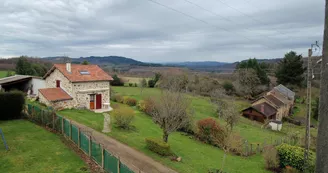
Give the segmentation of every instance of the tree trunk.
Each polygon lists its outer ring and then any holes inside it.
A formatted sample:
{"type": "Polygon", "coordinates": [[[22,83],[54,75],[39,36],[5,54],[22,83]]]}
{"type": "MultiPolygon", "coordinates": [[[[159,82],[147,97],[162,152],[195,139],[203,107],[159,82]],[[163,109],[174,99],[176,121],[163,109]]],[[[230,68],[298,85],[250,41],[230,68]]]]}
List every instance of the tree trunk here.
{"type": "Polygon", "coordinates": [[[163,141],[167,143],[168,142],[168,138],[169,134],[164,130],[163,131],[163,141]]]}
{"type": "Polygon", "coordinates": [[[325,13],[324,39],[323,46],[323,52],[321,66],[321,77],[320,92],[319,113],[319,123],[317,144],[316,165],[316,173],[322,173],[327,172],[328,168],[328,142],[327,138],[328,134],[328,105],[327,107],[328,101],[328,70],[327,66],[328,60],[328,0],[326,0],[325,13]]]}

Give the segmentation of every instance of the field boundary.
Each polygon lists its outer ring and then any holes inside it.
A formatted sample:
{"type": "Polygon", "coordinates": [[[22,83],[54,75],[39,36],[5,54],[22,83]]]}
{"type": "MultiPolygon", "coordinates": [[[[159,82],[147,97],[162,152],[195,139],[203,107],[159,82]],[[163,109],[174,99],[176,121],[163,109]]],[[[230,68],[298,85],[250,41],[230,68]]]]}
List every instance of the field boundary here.
{"type": "Polygon", "coordinates": [[[45,110],[31,104],[27,104],[25,111],[28,119],[33,120],[31,121],[61,134],[70,141],[75,144],[75,146],[88,156],[107,172],[114,173],[143,173],[147,172],[158,173],[175,173],[177,172],[165,166],[142,153],[124,144],[123,144],[112,138],[89,127],[66,118],[57,114],[52,110],[45,110]]]}

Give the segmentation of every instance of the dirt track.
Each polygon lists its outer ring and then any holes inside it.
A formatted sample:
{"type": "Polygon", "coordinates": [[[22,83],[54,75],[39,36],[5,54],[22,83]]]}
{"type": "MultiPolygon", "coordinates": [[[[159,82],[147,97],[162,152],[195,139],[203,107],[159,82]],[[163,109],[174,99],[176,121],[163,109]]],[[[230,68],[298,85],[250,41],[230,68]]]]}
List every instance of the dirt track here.
{"type": "Polygon", "coordinates": [[[177,172],[165,166],[149,157],[142,153],[126,145],[121,143],[114,139],[102,133],[96,131],[91,128],[79,123],[75,122],[76,121],[71,121],[72,123],[73,124],[79,127],[81,131],[86,132],[86,134],[91,135],[93,140],[103,145],[103,147],[109,151],[116,156],[119,156],[121,162],[128,166],[132,170],[137,173],[141,172],[146,173],[177,173],[177,172]]]}

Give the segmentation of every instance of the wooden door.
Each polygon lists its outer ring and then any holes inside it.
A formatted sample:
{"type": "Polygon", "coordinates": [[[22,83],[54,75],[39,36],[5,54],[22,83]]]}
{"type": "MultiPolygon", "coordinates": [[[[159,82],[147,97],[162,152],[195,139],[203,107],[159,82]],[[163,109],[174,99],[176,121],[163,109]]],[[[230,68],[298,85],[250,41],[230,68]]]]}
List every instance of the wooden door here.
{"type": "Polygon", "coordinates": [[[91,95],[90,96],[90,105],[89,106],[91,110],[94,109],[95,109],[95,100],[94,99],[95,95],[93,94],[91,95]]]}
{"type": "Polygon", "coordinates": [[[102,95],[101,94],[97,94],[96,97],[96,109],[101,109],[102,107],[102,95]]]}

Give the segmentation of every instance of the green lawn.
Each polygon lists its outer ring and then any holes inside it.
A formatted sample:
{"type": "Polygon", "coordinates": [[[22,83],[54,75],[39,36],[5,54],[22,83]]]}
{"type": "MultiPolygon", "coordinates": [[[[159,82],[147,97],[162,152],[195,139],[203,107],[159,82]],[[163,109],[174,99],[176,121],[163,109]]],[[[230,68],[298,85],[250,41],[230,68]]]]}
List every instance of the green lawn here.
{"type": "Polygon", "coordinates": [[[87,165],[70,149],[61,142],[60,137],[55,134],[49,132],[35,124],[25,120],[15,120],[13,121],[0,121],[0,125],[5,136],[8,145],[11,151],[5,151],[5,149],[2,141],[0,137],[0,169],[2,173],[15,173],[19,172],[30,173],[35,173],[54,172],[58,173],[75,172],[86,172],[79,169],[87,169],[87,165]]]}
{"type": "MultiPolygon", "coordinates": [[[[268,142],[268,140],[280,138],[280,137],[286,135],[283,133],[275,132],[270,130],[262,129],[260,124],[256,122],[248,120],[248,119],[241,117],[239,122],[235,128],[235,132],[237,132],[245,139],[252,143],[263,143],[264,141],[268,142]]],[[[216,111],[214,106],[213,106],[208,98],[199,96],[190,96],[192,100],[192,107],[194,110],[194,120],[196,121],[204,118],[211,117],[216,118],[216,111]]],[[[112,90],[124,96],[130,96],[138,100],[144,99],[150,97],[159,97],[160,93],[160,90],[155,88],[145,88],[141,96],[140,93],[140,88],[128,87],[112,87],[112,90]]],[[[246,108],[251,104],[246,101],[242,100],[236,100],[237,109],[240,111],[246,108]]],[[[224,124],[225,122],[219,118],[220,123],[224,124]]]]}
{"type": "Polygon", "coordinates": [[[0,78],[3,78],[7,76],[7,71],[0,71],[0,78]]]}
{"type": "MultiPolygon", "coordinates": [[[[155,137],[160,138],[162,134],[161,129],[155,124],[149,116],[139,111],[134,110],[136,115],[132,125],[137,129],[133,131],[120,130],[115,127],[112,128],[112,132],[107,134],[134,148],[171,167],[182,173],[199,172],[206,172],[211,168],[221,168],[222,161],[224,153],[222,150],[200,142],[190,137],[178,132],[173,133],[169,137],[169,143],[172,149],[177,155],[181,156],[183,161],[180,163],[171,161],[167,158],[161,157],[151,152],[145,148],[145,137],[155,137]]],[[[258,173],[267,172],[264,168],[264,163],[263,158],[259,155],[245,158],[243,157],[228,155],[225,163],[224,170],[230,173],[236,172],[251,173],[258,173]]],[[[76,121],[82,123],[99,131],[101,131],[103,124],[103,118],[102,114],[97,114],[87,110],[63,110],[59,112],[59,114],[76,121]]],[[[112,103],[112,106],[117,108],[126,107],[133,110],[133,108],[124,105],[116,103],[112,103]]]]}

